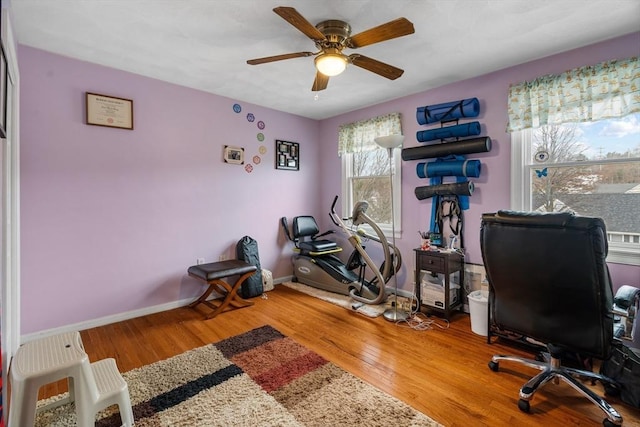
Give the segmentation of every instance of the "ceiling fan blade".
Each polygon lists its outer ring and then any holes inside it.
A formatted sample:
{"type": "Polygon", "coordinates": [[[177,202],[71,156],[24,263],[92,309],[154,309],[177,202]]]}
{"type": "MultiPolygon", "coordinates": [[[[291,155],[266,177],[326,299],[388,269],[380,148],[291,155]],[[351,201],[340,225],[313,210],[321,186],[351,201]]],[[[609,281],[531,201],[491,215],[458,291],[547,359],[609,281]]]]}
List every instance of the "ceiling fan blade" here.
{"type": "Polygon", "coordinates": [[[316,55],[312,52],[299,52],[295,53],[292,53],[272,56],[254,59],[247,60],[248,65],[255,65],[267,63],[277,61],[296,58],[301,57],[306,57],[316,55]]]}
{"type": "Polygon", "coordinates": [[[312,91],[320,91],[326,89],[328,85],[329,79],[329,77],[319,72],[316,72],[316,76],[312,87],[312,91]]]}
{"type": "Polygon", "coordinates": [[[404,72],[404,70],[365,56],[357,54],[353,54],[348,57],[352,64],[392,80],[399,78],[404,72]]]}
{"type": "Polygon", "coordinates": [[[326,38],[324,34],[320,32],[317,28],[307,21],[302,15],[297,12],[297,10],[291,7],[277,7],[272,10],[312,40],[325,40],[326,38]]]}
{"type": "Polygon", "coordinates": [[[364,31],[357,34],[349,38],[346,43],[349,48],[357,48],[403,36],[415,33],[413,24],[406,18],[402,17],[397,19],[364,31]]]}

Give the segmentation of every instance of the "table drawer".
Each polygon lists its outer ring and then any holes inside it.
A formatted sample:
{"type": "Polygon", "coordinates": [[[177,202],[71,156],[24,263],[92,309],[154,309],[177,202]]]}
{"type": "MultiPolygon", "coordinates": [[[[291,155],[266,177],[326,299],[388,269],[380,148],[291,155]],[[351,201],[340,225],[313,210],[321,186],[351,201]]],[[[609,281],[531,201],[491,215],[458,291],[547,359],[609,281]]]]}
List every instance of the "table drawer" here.
{"type": "Polygon", "coordinates": [[[445,261],[443,257],[427,256],[421,255],[419,260],[421,269],[426,270],[438,272],[444,272],[445,265],[445,261]]]}

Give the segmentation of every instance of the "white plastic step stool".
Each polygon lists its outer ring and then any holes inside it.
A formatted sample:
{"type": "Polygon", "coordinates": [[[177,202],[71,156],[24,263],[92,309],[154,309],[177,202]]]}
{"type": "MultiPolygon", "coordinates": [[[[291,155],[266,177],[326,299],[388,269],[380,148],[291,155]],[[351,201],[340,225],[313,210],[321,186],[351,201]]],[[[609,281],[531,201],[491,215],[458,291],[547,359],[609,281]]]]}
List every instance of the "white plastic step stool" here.
{"type": "Polygon", "coordinates": [[[10,367],[11,397],[9,409],[9,427],[17,427],[32,426],[34,422],[39,388],[44,385],[64,379],[69,379],[69,397],[47,407],[47,409],[67,403],[75,399],[75,385],[79,384],[82,373],[82,365],[90,363],[88,357],[84,350],[79,332],[70,332],[28,342],[19,347],[12,359],[10,367]]]}
{"type": "Polygon", "coordinates": [[[118,405],[121,419],[124,426],[129,427],[133,426],[134,420],[127,384],[118,370],[115,359],[107,358],[90,364],[88,368],[83,365],[83,382],[76,394],[76,405],[85,409],[77,412],[79,426],[93,426],[95,422],[95,417],[98,412],[112,405],[118,405]]]}
{"type": "Polygon", "coordinates": [[[113,404],[118,404],[124,426],[133,426],[133,417],[127,385],[118,370],[114,359],[107,359],[91,364],[82,344],[79,332],[70,332],[28,342],[19,347],[10,364],[11,396],[9,411],[9,427],[22,427],[34,425],[39,387],[64,379],[68,379],[69,391],[68,397],[37,409],[44,410],[53,408],[63,404],[75,401],[79,426],[94,426],[95,413],[113,404]]]}

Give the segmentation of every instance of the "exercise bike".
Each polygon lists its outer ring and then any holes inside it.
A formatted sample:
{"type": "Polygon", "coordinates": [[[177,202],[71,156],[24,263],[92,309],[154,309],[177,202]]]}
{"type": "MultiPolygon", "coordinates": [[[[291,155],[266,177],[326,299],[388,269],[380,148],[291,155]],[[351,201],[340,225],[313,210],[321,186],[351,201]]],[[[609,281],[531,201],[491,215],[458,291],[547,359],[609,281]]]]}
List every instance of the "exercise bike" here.
{"type": "Polygon", "coordinates": [[[351,218],[340,218],[334,209],[339,196],[335,196],[329,214],[333,223],[345,233],[354,249],[346,264],[336,255],[343,250],[336,242],[321,238],[336,231],[331,230],[321,234],[313,216],[297,216],[292,219],[291,234],[285,217],[281,217],[281,224],[288,239],[294,242],[296,254],[293,258],[293,280],[320,289],[349,296],[360,303],[369,304],[380,304],[386,300],[386,292],[385,285],[393,274],[393,266],[398,271],[402,264],[400,252],[388,241],[379,227],[366,213],[369,204],[364,200],[355,204],[351,218]],[[364,248],[363,241],[369,240],[380,243],[385,257],[379,269],[364,248]],[[371,235],[361,228],[356,227],[366,223],[373,229],[376,235],[371,235]],[[351,226],[345,224],[345,220],[350,220],[351,226]],[[366,277],[369,270],[372,274],[366,277]]]}

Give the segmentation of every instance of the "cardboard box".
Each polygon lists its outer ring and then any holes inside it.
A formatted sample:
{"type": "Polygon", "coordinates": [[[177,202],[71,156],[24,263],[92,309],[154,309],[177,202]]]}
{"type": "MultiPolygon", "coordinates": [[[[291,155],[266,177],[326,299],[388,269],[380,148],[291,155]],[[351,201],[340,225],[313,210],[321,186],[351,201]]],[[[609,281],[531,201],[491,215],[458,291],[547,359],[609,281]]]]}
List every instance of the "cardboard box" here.
{"type": "MultiPolygon", "coordinates": [[[[421,304],[443,309],[445,308],[445,303],[444,286],[436,286],[424,281],[421,284],[421,304]]],[[[451,306],[458,302],[458,298],[460,286],[450,282],[449,297],[449,305],[451,306]]]]}
{"type": "Polygon", "coordinates": [[[433,273],[429,271],[421,270],[420,274],[421,286],[443,287],[445,279],[444,274],[438,273],[433,273]]]}

